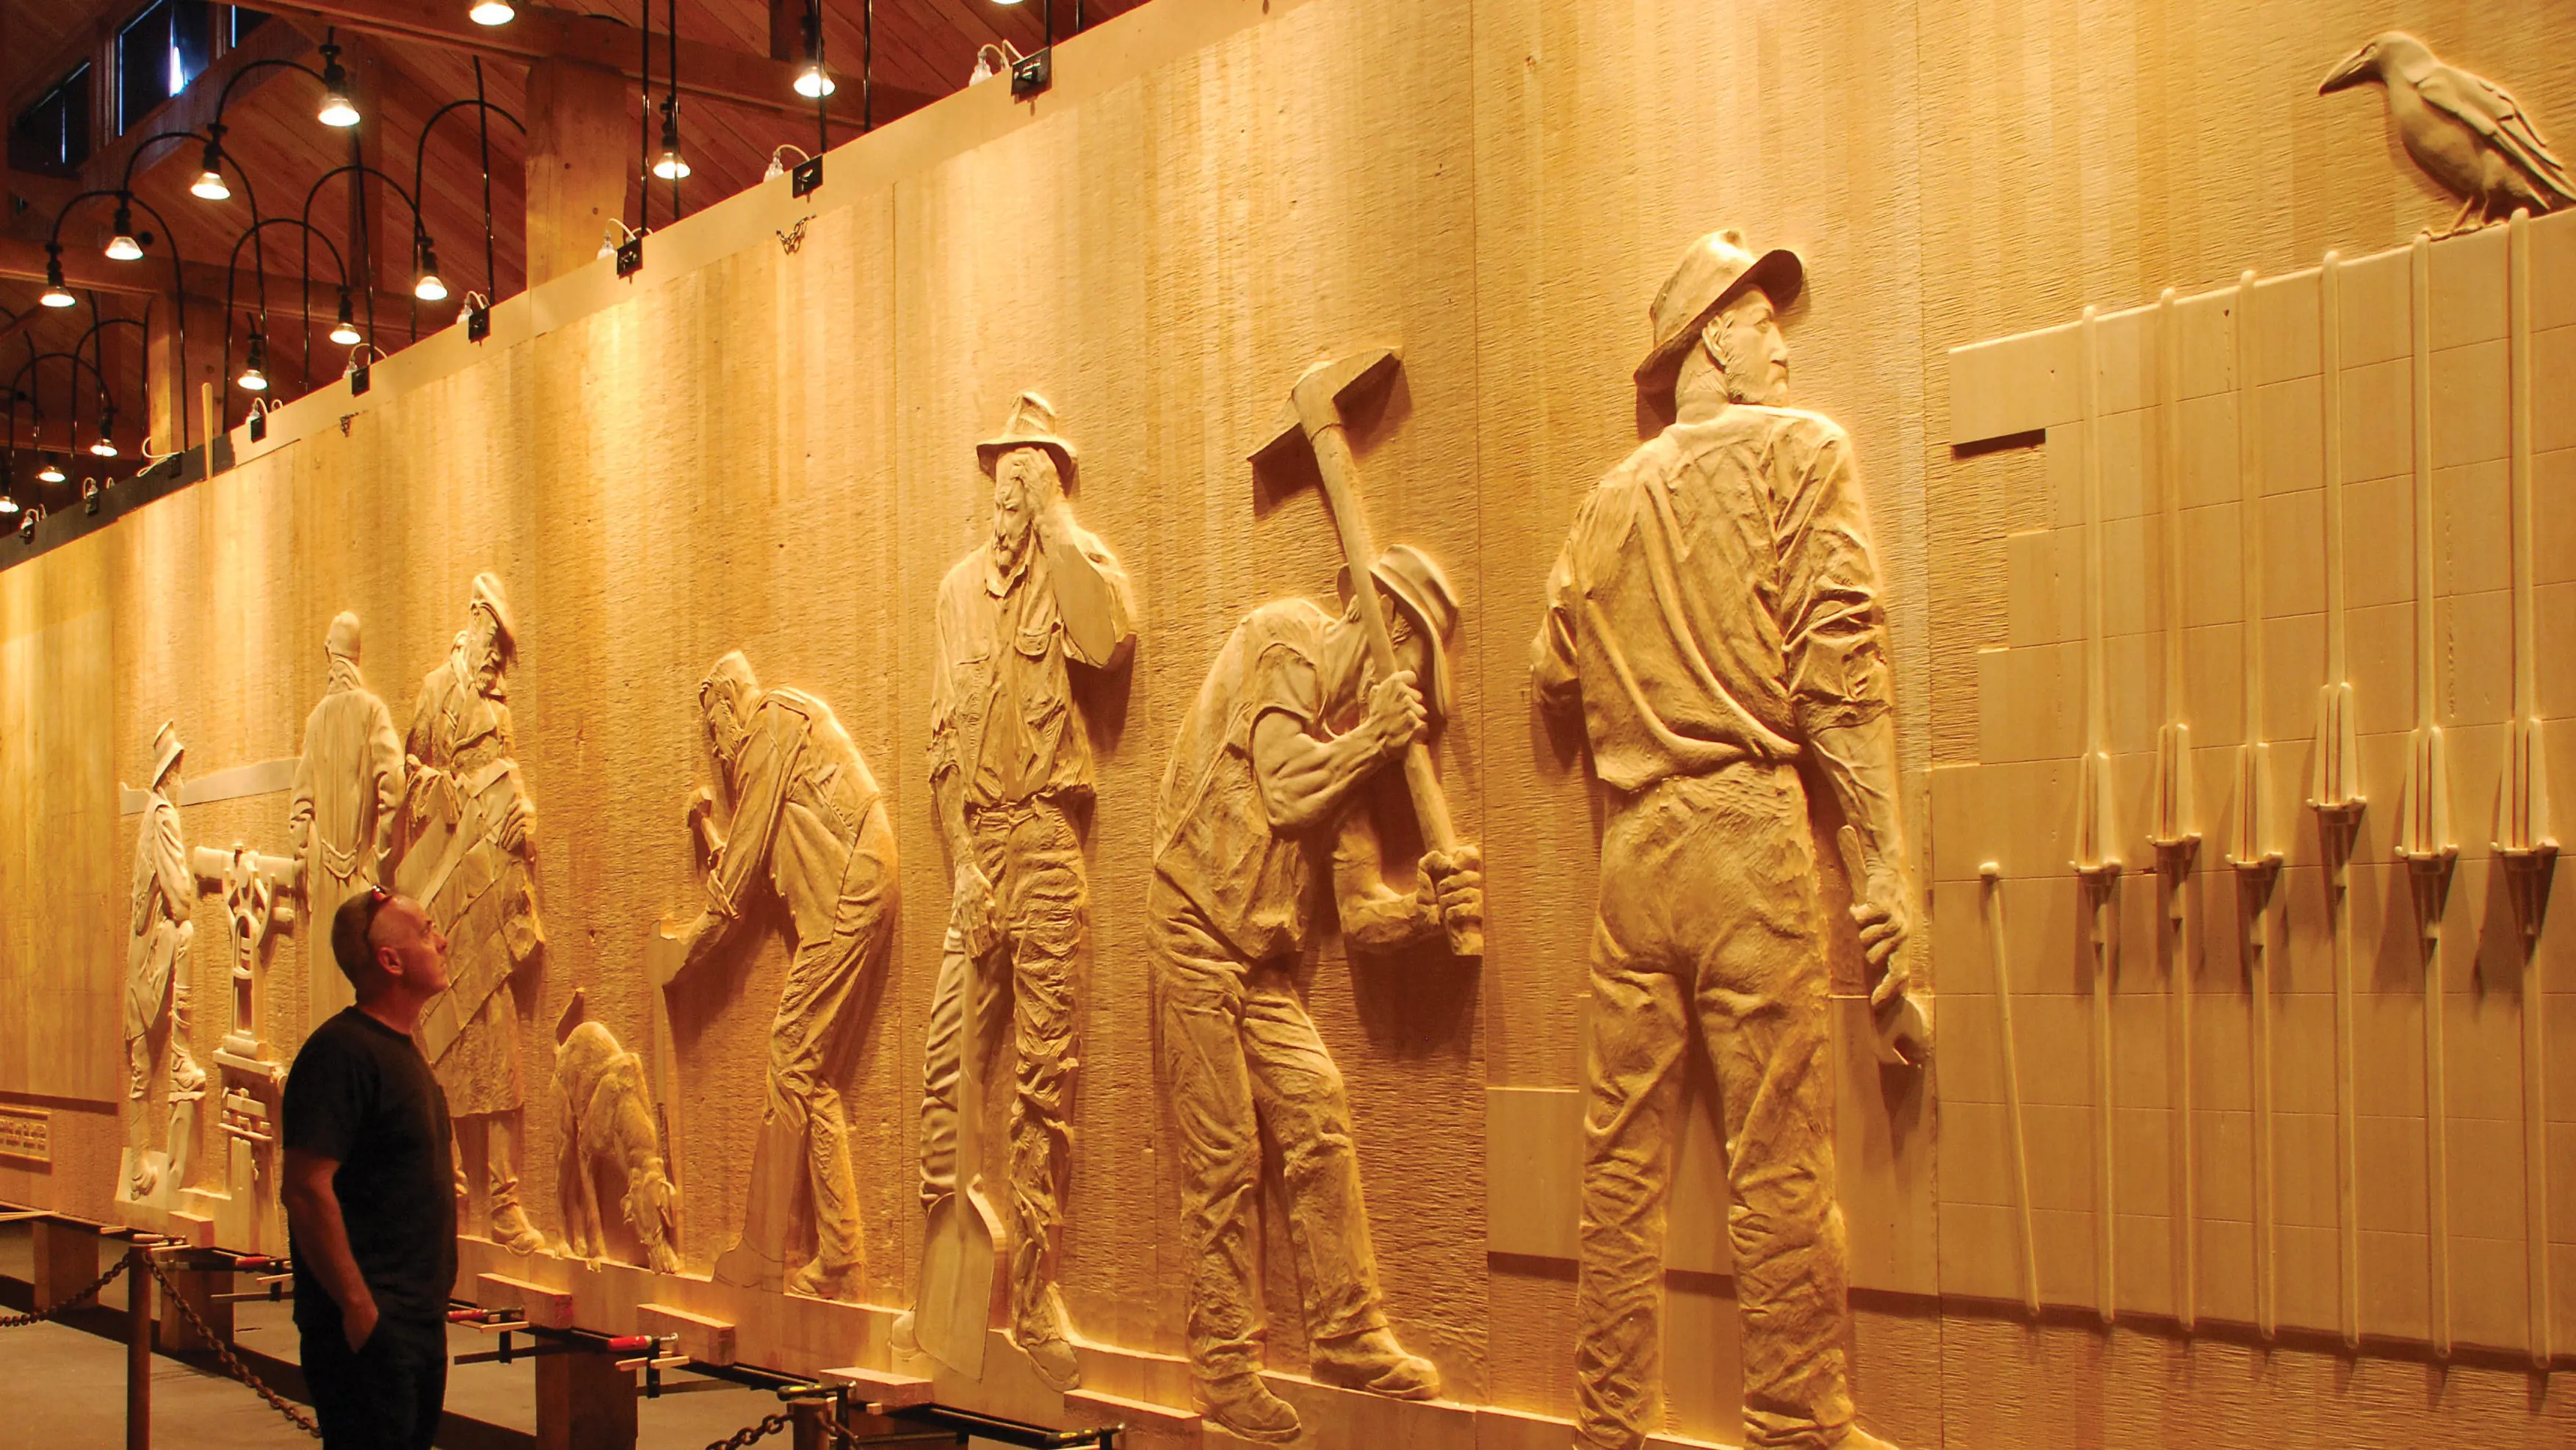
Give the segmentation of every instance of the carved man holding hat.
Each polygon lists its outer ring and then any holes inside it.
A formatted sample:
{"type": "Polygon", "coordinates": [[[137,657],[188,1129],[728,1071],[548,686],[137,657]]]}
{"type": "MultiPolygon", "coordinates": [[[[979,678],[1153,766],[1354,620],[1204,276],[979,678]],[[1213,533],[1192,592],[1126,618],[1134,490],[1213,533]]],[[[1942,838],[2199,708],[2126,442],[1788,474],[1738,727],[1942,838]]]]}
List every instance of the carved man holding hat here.
{"type": "Polygon", "coordinates": [[[1609,797],[1590,970],[1593,1004],[1577,1295],[1578,1444],[1593,1450],[1636,1450],[1661,1413],[1652,1398],[1660,1336],[1664,1215],[1684,1059],[1696,1037],[1718,1080],[1732,1197],[1727,1230],[1737,1276],[1747,1444],[1864,1450],[1884,1444],[1854,1424],[1846,1367],[1846,1255],[1832,1152],[1828,970],[1801,760],[1826,782],[1862,849],[1851,909],[1868,963],[1886,970],[1873,997],[1892,1006],[1906,984],[1900,955],[1910,917],[1878,569],[1849,439],[1832,420],[1785,406],[1789,359],[1777,320],[1804,282],[1795,254],[1752,252],[1728,230],[1695,242],[1652,306],[1653,344],[1635,380],[1675,420],[1606,475],[1581,504],[1550,579],[1532,667],[1541,704],[1580,722],[1609,797]]]}
{"type": "Polygon", "coordinates": [[[404,746],[411,779],[396,832],[400,861],[393,874],[398,891],[421,904],[434,927],[450,939],[450,985],[422,1011],[415,1034],[458,1118],[479,1118],[485,1126],[490,1238],[515,1252],[534,1253],[545,1246],[518,1199],[518,1140],[524,1098],[512,977],[543,948],[532,843],[535,810],[516,759],[506,681],[517,638],[501,579],[487,571],[472,580],[466,627],[455,635],[448,659],[425,677],[404,746]]]}
{"type": "Polygon", "coordinates": [[[1127,573],[1102,541],[1076,523],[1068,499],[1078,460],[1045,398],[1023,391],[1001,433],[976,445],[983,471],[992,478],[990,535],[948,571],[936,602],[930,764],[933,798],[954,871],[953,898],[925,1047],[921,1194],[930,1208],[955,1191],[961,1074],[988,1064],[1006,1020],[1017,1048],[1009,1150],[1012,1335],[1046,1381],[1062,1391],[1080,1382],[1066,1317],[1050,1271],[1069,1128],[1066,1109],[1077,1052],[1075,1036],[1078,959],[1088,935],[1087,873],[1077,815],[1093,797],[1094,770],[1087,730],[1068,666],[1114,669],[1133,648],[1135,608],[1127,573]],[[977,990],[976,1043],[965,1043],[965,992],[977,990]],[[1009,1011],[983,1010],[1007,996],[1009,1011]]]}

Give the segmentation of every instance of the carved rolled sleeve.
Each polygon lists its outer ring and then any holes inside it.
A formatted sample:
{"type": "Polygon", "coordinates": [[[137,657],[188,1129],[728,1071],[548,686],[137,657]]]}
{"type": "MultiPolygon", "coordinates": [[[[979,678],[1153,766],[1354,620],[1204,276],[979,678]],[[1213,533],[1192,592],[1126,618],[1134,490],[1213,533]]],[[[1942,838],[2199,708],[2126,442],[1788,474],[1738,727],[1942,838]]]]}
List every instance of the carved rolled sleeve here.
{"type": "Polygon", "coordinates": [[[1847,437],[1834,425],[1822,423],[1812,428],[1784,431],[1773,477],[1793,485],[1779,497],[1774,541],[1779,563],[1778,621],[1792,707],[1803,732],[1869,723],[1887,712],[1892,694],[1884,653],[1884,621],[1865,505],[1847,437]]]}
{"type": "Polygon", "coordinates": [[[1064,648],[1067,659],[1095,668],[1115,668],[1131,650],[1136,636],[1136,605],[1132,580],[1114,554],[1091,532],[1075,527],[1069,531],[1069,538],[1098,573],[1109,594],[1113,646],[1104,656],[1095,659],[1083,650],[1071,631],[1066,631],[1064,648]]]}
{"type": "Polygon", "coordinates": [[[964,628],[953,574],[940,590],[934,614],[934,668],[931,699],[928,774],[933,781],[960,768],[961,756],[959,710],[971,684],[961,677],[973,666],[960,656],[964,628]]]}
{"type": "MultiPolygon", "coordinates": [[[[1533,685],[1542,707],[1554,713],[1580,710],[1581,690],[1576,651],[1576,618],[1580,607],[1573,537],[1569,538],[1551,569],[1546,588],[1546,602],[1540,626],[1530,648],[1533,685]]],[[[1589,495],[1578,510],[1572,534],[1578,537],[1586,531],[1593,503],[1589,495]]]]}

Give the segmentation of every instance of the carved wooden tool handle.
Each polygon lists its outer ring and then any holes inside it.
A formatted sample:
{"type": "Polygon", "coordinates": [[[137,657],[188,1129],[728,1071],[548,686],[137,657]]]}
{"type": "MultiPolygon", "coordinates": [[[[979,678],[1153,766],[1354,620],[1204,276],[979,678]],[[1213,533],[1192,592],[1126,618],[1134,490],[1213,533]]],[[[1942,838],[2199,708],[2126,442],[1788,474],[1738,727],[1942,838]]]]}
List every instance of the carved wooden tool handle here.
{"type": "MultiPolygon", "coordinates": [[[[1336,525],[1370,654],[1382,675],[1390,676],[1398,670],[1391,637],[1372,571],[1374,552],[1351,478],[1355,468],[1337,403],[1311,373],[1291,394],[1299,419],[1312,447],[1329,510],[1336,525]]],[[[1426,847],[1446,855],[1458,845],[1443,791],[1425,742],[1417,740],[1407,746],[1403,771],[1426,847]]],[[[1459,957],[1482,957],[1482,930],[1452,927],[1448,931],[1450,952],[1459,957]]]]}

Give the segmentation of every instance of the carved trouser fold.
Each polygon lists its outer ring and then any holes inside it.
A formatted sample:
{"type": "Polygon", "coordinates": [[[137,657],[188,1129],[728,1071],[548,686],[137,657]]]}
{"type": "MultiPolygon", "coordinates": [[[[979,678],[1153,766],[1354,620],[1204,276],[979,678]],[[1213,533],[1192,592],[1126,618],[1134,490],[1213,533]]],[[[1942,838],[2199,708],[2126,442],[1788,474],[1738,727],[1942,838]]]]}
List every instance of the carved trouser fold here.
{"type": "Polygon", "coordinates": [[[1277,1147],[1309,1341],[1354,1335],[1386,1324],[1342,1078],[1282,968],[1241,962],[1188,900],[1158,880],[1148,898],[1154,933],[1154,987],[1166,1091],[1177,1123],[1182,1161],[1183,1232],[1191,1269],[1187,1332],[1192,1365],[1204,1379],[1260,1370],[1262,1314],[1255,1262],[1262,1138],[1277,1147]]]}
{"type": "Polygon", "coordinates": [[[1751,1446],[1830,1446],[1851,1420],[1843,1346],[1847,1278],[1842,1219],[1834,1199],[1826,965],[1816,917],[1815,864],[1802,793],[1792,767],[1742,763],[1706,776],[1667,779],[1620,803],[1605,829],[1591,973],[1594,1003],[1577,1304],[1577,1422],[1583,1446],[1635,1450],[1663,1412],[1657,1403],[1665,1211],[1684,1058],[1695,1035],[1705,1044],[1717,1080],[1733,1197],[1727,1224],[1740,1304],[1745,1434],[1751,1446]]]}
{"type": "Polygon", "coordinates": [[[1059,1218],[1057,1182],[1063,1168],[1068,1130],[1064,1104],[1077,1060],[1074,1022],[1075,958],[1085,932],[1086,879],[1078,834],[1060,807],[1043,800],[1022,807],[979,812],[970,822],[979,864],[993,886],[1003,922],[1003,945],[983,962],[969,957],[953,927],[945,938],[925,1049],[921,1147],[922,1193],[926,1205],[955,1190],[959,1081],[967,1056],[963,1042],[964,992],[973,979],[980,1040],[972,1053],[978,1072],[989,1064],[1006,1017],[1013,1029],[1017,1063],[1009,1129],[1009,1170],[1012,1204],[1011,1265],[1015,1325],[1045,1325],[1046,1258],[1059,1218]],[[1006,1015],[999,1000],[1006,990],[1012,999],[1006,1015]],[[1007,978],[1001,972],[1003,953],[1009,953],[1007,978]]]}

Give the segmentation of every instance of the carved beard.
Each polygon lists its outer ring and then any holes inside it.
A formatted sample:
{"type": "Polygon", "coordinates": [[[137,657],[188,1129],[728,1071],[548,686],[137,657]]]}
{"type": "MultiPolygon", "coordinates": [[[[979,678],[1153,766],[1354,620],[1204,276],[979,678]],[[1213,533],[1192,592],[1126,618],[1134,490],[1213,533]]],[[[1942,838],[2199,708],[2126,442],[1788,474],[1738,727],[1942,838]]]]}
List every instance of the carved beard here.
{"type": "Polygon", "coordinates": [[[1023,489],[1023,506],[1016,515],[1005,515],[998,507],[994,514],[993,541],[996,557],[1005,570],[1013,566],[1026,551],[1033,529],[1033,518],[1026,504],[1026,493],[1023,489]]]}
{"type": "Polygon", "coordinates": [[[747,731],[741,726],[733,701],[719,698],[709,703],[706,720],[711,747],[730,787],[735,780],[738,764],[747,739],[747,731]]]}
{"type": "Polygon", "coordinates": [[[1759,353],[1760,331],[1752,329],[1721,328],[1709,353],[1717,367],[1729,402],[1735,404],[1768,405],[1778,401],[1765,389],[1757,395],[1757,385],[1747,380],[1768,379],[1768,359],[1759,353]],[[1736,337],[1749,337],[1751,344],[1733,342],[1736,337]]]}

